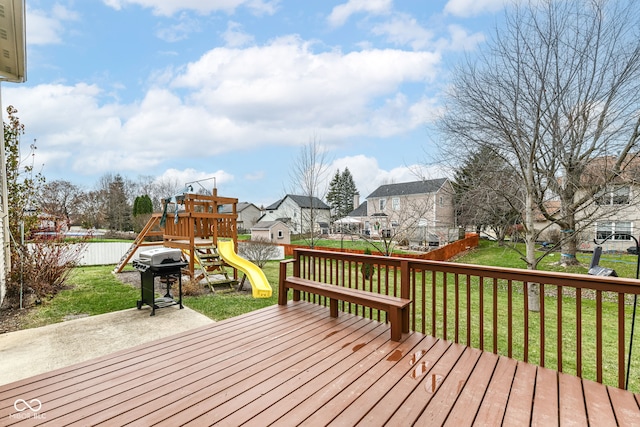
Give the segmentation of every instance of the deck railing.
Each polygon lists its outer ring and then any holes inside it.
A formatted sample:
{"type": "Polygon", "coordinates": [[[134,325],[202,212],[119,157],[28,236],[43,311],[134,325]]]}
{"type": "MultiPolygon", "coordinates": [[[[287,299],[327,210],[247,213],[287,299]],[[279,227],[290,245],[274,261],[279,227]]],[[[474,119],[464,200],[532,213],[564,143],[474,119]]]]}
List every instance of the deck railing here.
{"type": "MultiPolygon", "coordinates": [[[[293,259],[282,261],[279,276],[293,275],[327,283],[413,299],[409,324],[412,330],[553,369],[625,389],[630,334],[634,300],[640,292],[639,281],[632,279],[481,266],[445,262],[378,256],[369,256],[296,248],[293,259]],[[529,284],[536,284],[540,310],[536,312],[528,310],[530,294],[526,289],[529,284]],[[293,264],[292,271],[287,264],[293,264]]],[[[386,322],[385,313],[342,302],[339,310],[386,322]]],[[[631,361],[629,389],[640,392],[640,349],[636,349],[631,361]]],[[[304,295],[303,299],[322,304],[328,303],[316,295],[304,295]]]]}

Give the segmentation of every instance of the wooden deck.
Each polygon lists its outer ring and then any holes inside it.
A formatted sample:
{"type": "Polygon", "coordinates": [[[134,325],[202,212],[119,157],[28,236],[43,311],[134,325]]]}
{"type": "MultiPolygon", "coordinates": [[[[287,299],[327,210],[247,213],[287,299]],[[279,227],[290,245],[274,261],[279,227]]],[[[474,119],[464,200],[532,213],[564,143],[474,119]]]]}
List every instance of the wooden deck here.
{"type": "Polygon", "coordinates": [[[304,302],[291,302],[285,307],[276,305],[148,344],[9,384],[0,387],[0,425],[125,425],[255,425],[393,425],[507,425],[640,425],[640,396],[618,389],[416,333],[405,334],[401,342],[391,342],[388,325],[346,314],[331,319],[328,308],[304,302]],[[36,413],[27,408],[24,402],[42,406],[36,413]]]}

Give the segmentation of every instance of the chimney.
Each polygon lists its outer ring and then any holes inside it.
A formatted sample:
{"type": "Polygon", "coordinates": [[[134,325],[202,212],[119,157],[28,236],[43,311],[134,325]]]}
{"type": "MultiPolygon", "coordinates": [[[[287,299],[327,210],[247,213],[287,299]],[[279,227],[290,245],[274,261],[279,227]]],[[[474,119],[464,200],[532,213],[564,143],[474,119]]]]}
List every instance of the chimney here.
{"type": "Polygon", "coordinates": [[[356,209],[358,208],[360,204],[359,198],[359,194],[357,191],[354,195],[353,203],[354,205],[354,209],[356,209]]]}

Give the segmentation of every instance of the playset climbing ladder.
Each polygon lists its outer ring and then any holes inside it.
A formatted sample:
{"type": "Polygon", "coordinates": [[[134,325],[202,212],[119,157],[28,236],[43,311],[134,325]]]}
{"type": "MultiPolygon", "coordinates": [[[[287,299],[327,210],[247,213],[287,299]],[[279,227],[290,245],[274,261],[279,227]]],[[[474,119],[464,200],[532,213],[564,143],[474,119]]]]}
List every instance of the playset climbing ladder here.
{"type": "Polygon", "coordinates": [[[195,262],[200,266],[200,274],[194,278],[197,281],[204,279],[212,292],[216,292],[215,285],[230,284],[230,290],[233,290],[234,278],[230,279],[225,268],[225,264],[218,253],[217,248],[214,244],[210,246],[197,246],[193,253],[195,262]]]}

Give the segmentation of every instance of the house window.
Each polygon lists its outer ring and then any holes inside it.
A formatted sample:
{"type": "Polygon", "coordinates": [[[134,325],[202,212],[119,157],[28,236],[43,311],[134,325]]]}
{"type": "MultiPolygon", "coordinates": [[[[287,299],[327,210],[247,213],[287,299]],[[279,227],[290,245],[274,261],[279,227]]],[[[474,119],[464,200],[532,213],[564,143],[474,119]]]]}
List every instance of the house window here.
{"type": "Polygon", "coordinates": [[[395,212],[396,211],[400,209],[400,199],[398,198],[393,198],[392,201],[392,208],[395,212]]]}
{"type": "Polygon", "coordinates": [[[382,211],[385,209],[386,205],[386,200],[384,199],[380,199],[379,202],[379,210],[382,211]]]}
{"type": "Polygon", "coordinates": [[[278,230],[278,239],[282,239],[284,238],[284,234],[282,230],[278,230]]]}
{"type": "Polygon", "coordinates": [[[445,197],[441,196],[439,198],[439,205],[440,207],[444,207],[444,198],[445,197]]]}
{"type": "Polygon", "coordinates": [[[619,221],[615,222],[609,221],[605,221],[596,223],[596,240],[601,241],[606,239],[620,241],[627,241],[631,240],[632,224],[630,221],[619,221]]]}
{"type": "Polygon", "coordinates": [[[595,197],[597,204],[603,206],[607,206],[624,205],[629,204],[630,200],[630,186],[620,186],[618,187],[604,189],[597,193],[595,197]]]}

